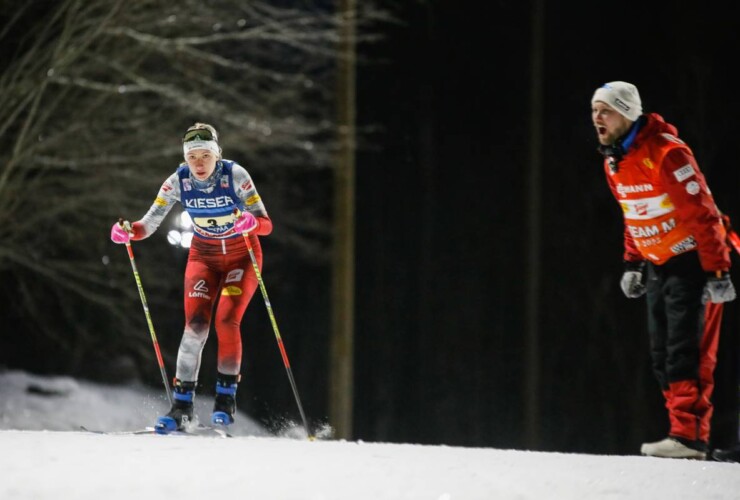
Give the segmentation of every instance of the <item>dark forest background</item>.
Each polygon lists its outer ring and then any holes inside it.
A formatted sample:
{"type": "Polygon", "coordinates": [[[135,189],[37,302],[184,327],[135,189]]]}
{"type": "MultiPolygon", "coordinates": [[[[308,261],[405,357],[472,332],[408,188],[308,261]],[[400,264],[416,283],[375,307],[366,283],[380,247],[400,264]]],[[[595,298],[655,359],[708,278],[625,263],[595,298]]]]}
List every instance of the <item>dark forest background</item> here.
{"type": "MultiPolygon", "coordinates": [[[[697,3],[606,3],[545,2],[541,52],[533,41],[537,2],[489,1],[483,13],[478,2],[385,1],[364,4],[358,16],[356,203],[354,439],[598,453],[635,453],[641,442],[665,437],[667,419],[658,388],[650,372],[643,300],[629,301],[620,293],[622,216],[606,185],[590,119],[590,95],[604,82],[623,79],[639,86],[645,111],[661,113],[691,146],[722,210],[740,221],[733,121],[740,108],[729,68],[740,50],[737,6],[718,11],[697,3]],[[542,130],[540,199],[531,200],[531,127],[542,130]],[[542,275],[536,313],[528,317],[529,252],[536,256],[542,275]],[[532,114],[532,60],[542,57],[542,108],[532,114]],[[536,377],[538,415],[527,415],[528,374],[536,377]],[[531,210],[541,215],[540,245],[531,247],[531,210]],[[540,349],[533,362],[526,328],[536,324],[540,349]],[[533,417],[539,438],[532,444],[524,424],[533,417]]],[[[264,276],[307,416],[315,424],[328,419],[333,143],[337,20],[332,2],[142,2],[100,2],[25,2],[23,9],[2,9],[4,47],[0,132],[7,139],[0,165],[0,366],[83,377],[109,383],[162,385],[125,249],[109,242],[109,227],[119,217],[140,218],[180,159],[179,135],[197,119],[217,126],[226,157],[243,163],[252,174],[276,227],[273,235],[262,239],[265,257],[264,276]],[[88,28],[67,59],[31,64],[59,54],[59,39],[88,28]],[[250,30],[254,37],[213,37],[250,30]],[[19,62],[32,47],[37,52],[21,68],[19,62]]],[[[299,418],[265,309],[258,293],[243,320],[244,365],[239,408],[272,427],[299,418]]],[[[165,228],[133,247],[168,370],[172,375],[182,328],[182,275],[186,252],[167,243],[165,228]]],[[[735,443],[738,427],[738,302],[727,305],[716,375],[713,446],[735,443]]],[[[207,398],[215,378],[215,332],[204,351],[199,390],[207,398]]]]}

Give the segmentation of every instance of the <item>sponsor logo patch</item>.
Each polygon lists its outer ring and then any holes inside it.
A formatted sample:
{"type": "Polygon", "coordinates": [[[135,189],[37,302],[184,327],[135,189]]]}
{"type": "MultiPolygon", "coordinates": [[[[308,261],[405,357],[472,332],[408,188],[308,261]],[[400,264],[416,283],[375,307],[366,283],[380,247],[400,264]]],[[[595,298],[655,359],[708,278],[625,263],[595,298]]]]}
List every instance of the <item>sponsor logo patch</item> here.
{"type": "Polygon", "coordinates": [[[208,295],[209,290],[204,280],[199,280],[193,287],[193,291],[189,292],[188,297],[193,298],[201,298],[205,299],[210,300],[209,293],[208,295]]]}
{"type": "Polygon", "coordinates": [[[693,249],[697,247],[696,242],[692,235],[683,240],[671,247],[672,254],[680,254],[693,249]]]}
{"type": "Polygon", "coordinates": [[[221,208],[230,206],[234,204],[230,196],[219,196],[214,198],[198,198],[185,200],[185,207],[188,208],[206,209],[213,208],[221,208]]]}
{"type": "Polygon", "coordinates": [[[221,294],[223,296],[238,296],[242,295],[242,289],[236,286],[231,285],[223,288],[221,294]]]}
{"type": "Polygon", "coordinates": [[[631,109],[629,105],[625,102],[617,97],[615,97],[614,100],[614,104],[622,109],[626,111],[628,111],[631,109]]]}
{"type": "Polygon", "coordinates": [[[235,269],[230,271],[229,272],[224,281],[226,283],[235,282],[239,282],[242,278],[244,273],[244,269],[235,269]]]}
{"type": "Polygon", "coordinates": [[[154,204],[158,205],[159,206],[165,206],[167,205],[167,201],[164,199],[160,197],[157,197],[155,200],[154,204]]]}
{"type": "Polygon", "coordinates": [[[687,179],[695,175],[695,172],[693,168],[690,164],[688,164],[674,171],[674,175],[678,182],[682,182],[687,179]]]}
{"type": "Polygon", "coordinates": [[[686,190],[688,194],[694,195],[698,194],[700,192],[701,188],[698,182],[694,181],[690,181],[690,182],[686,184],[686,190]]]}
{"type": "Polygon", "coordinates": [[[644,193],[653,191],[653,186],[649,183],[633,185],[627,185],[619,183],[615,186],[617,191],[622,197],[626,197],[627,194],[634,193],[644,193]]]}

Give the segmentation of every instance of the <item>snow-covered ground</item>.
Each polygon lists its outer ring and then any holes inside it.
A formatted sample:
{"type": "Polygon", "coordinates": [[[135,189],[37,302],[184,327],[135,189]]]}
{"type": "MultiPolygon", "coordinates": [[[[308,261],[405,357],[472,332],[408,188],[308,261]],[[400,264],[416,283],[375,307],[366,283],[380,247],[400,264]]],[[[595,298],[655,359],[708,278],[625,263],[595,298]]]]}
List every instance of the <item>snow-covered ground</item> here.
{"type": "MultiPolygon", "coordinates": [[[[40,377],[17,371],[0,371],[0,500],[175,499],[245,498],[267,500],[474,500],[508,499],[567,500],[688,499],[737,500],[740,496],[740,464],[637,457],[534,452],[530,451],[342,441],[322,438],[310,441],[293,430],[276,437],[242,414],[233,428],[234,438],[143,435],[105,435],[79,431],[79,426],[108,431],[140,428],[150,425],[166,406],[162,396],[138,387],[117,389],[63,377],[40,377]]],[[[201,401],[197,411],[203,419],[208,416],[210,401],[201,401]]]]}

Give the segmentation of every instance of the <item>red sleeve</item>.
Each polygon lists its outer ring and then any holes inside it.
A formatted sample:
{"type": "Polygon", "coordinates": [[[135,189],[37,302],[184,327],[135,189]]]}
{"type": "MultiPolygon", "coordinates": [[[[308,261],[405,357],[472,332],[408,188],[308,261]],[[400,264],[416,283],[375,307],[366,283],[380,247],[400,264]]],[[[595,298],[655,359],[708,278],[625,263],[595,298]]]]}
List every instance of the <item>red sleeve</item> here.
{"type": "MultiPolygon", "coordinates": [[[[625,223],[624,226],[624,233],[623,237],[624,245],[624,250],[623,259],[627,262],[635,262],[644,260],[644,258],[637,248],[635,244],[634,240],[625,223]]],[[[605,169],[608,185],[616,201],[619,203],[619,197],[615,187],[613,179],[609,172],[609,168],[605,161],[605,169]]]]}
{"type": "Polygon", "coordinates": [[[271,234],[273,228],[273,224],[271,220],[268,216],[259,216],[255,218],[259,224],[255,233],[260,236],[265,236],[271,234]]]}
{"type": "Polygon", "coordinates": [[[624,252],[623,257],[624,261],[629,262],[635,262],[645,260],[645,257],[638,251],[633,239],[625,223],[624,236],[624,252]]]}
{"type": "Polygon", "coordinates": [[[143,223],[139,221],[131,223],[131,227],[132,233],[131,239],[135,241],[142,240],[148,236],[146,233],[143,223]]]}
{"type": "Polygon", "coordinates": [[[731,264],[729,247],[726,243],[726,233],[722,222],[721,215],[707,186],[706,181],[693,155],[686,148],[673,148],[665,155],[661,168],[661,177],[667,193],[672,201],[680,221],[685,224],[696,240],[702,268],[706,271],[728,270],[731,264]]]}

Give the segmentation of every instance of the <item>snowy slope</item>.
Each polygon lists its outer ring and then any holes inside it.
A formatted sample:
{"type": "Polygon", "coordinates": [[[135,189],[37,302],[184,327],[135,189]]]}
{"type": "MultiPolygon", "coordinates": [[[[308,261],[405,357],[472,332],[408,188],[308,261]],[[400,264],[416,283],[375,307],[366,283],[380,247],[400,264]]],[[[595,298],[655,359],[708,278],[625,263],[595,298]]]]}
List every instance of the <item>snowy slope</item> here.
{"type": "MultiPolygon", "coordinates": [[[[114,389],[67,378],[41,378],[24,373],[0,371],[0,500],[170,499],[243,498],[266,500],[360,500],[607,499],[699,499],[727,500],[740,498],[740,464],[659,459],[635,456],[608,456],[406,444],[373,443],[272,436],[242,414],[234,438],[193,437],[146,435],[104,435],[75,431],[80,422],[90,427],[113,429],[135,428],[150,425],[164,403],[142,388],[114,389]]],[[[200,415],[208,416],[208,407],[200,415]]]]}
{"type": "MultiPolygon", "coordinates": [[[[138,429],[153,425],[158,417],[170,409],[164,388],[156,392],[142,386],[125,387],[100,385],[65,377],[43,377],[17,371],[0,372],[0,429],[49,430],[79,430],[80,426],[98,430],[113,430],[138,429]]],[[[266,430],[240,412],[233,432],[243,435],[269,435],[266,430]]],[[[196,412],[205,422],[209,420],[213,402],[211,397],[196,398],[196,412]]]]}

